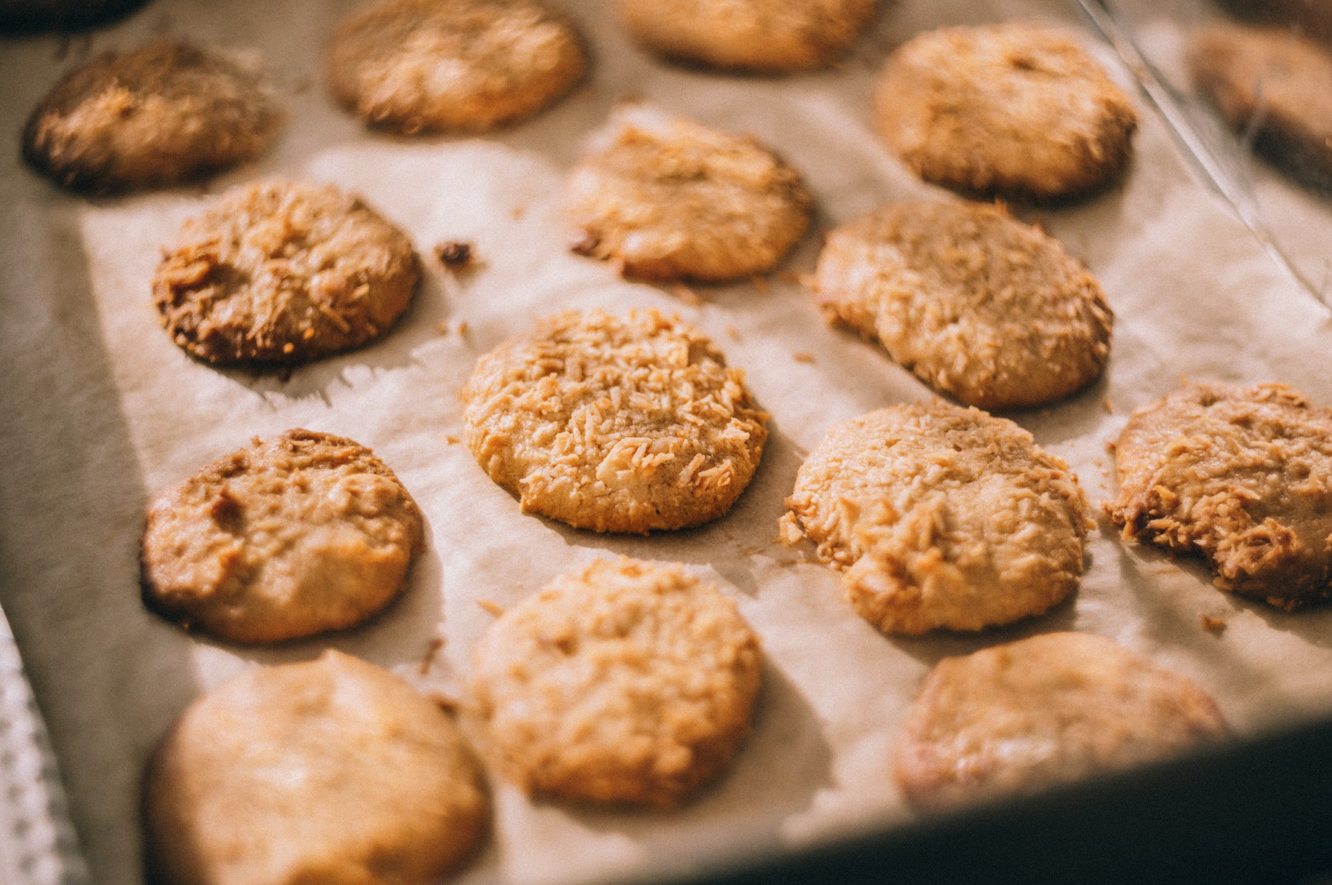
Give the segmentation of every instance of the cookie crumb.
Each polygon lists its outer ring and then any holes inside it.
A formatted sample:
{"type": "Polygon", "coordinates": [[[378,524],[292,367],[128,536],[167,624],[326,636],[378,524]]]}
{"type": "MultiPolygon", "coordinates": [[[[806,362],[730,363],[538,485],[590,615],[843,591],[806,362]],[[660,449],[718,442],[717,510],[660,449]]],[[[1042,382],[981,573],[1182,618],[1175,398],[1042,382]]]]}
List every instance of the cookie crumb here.
{"type": "Polygon", "coordinates": [[[1102,406],[1105,412],[1112,415],[1114,414],[1114,409],[1112,404],[1108,398],[1102,400],[1102,406]]]}
{"type": "Polygon", "coordinates": [[[800,363],[811,364],[815,362],[815,358],[813,354],[807,351],[800,351],[792,354],[792,359],[800,363]]]}
{"type": "Polygon", "coordinates": [[[504,607],[493,601],[486,599],[477,599],[476,604],[485,611],[493,616],[498,617],[503,615],[505,611],[504,607]]]}
{"type": "Polygon", "coordinates": [[[455,445],[461,442],[460,438],[454,435],[446,435],[445,440],[447,445],[455,445]]]}
{"type": "Polygon", "coordinates": [[[436,333],[441,336],[449,334],[449,324],[447,320],[441,320],[436,326],[436,333]]]}
{"type": "Polygon", "coordinates": [[[582,255],[589,255],[593,254],[600,242],[599,238],[585,229],[578,229],[571,232],[568,244],[569,250],[582,255]]]}
{"type": "Polygon", "coordinates": [[[475,258],[471,244],[463,241],[444,241],[435,246],[434,253],[438,260],[444,265],[455,268],[463,268],[471,265],[475,258]]]}
{"type": "Polygon", "coordinates": [[[696,307],[701,306],[704,302],[703,298],[694,290],[689,287],[682,284],[675,284],[670,289],[671,293],[677,298],[688,305],[696,307]]]}
{"type": "Polygon", "coordinates": [[[1200,619],[1201,630],[1219,636],[1224,632],[1228,625],[1226,621],[1222,618],[1201,614],[1200,619]]]}
{"type": "Polygon", "coordinates": [[[437,707],[446,714],[452,716],[456,715],[461,707],[460,703],[456,698],[437,692],[430,692],[425,694],[426,698],[437,707]]]}
{"type": "Polygon", "coordinates": [[[436,655],[445,643],[444,639],[440,637],[436,637],[431,639],[428,644],[426,652],[422,659],[418,668],[419,674],[423,676],[427,674],[433,664],[434,659],[436,655]]]}
{"type": "Polygon", "coordinates": [[[723,330],[726,335],[733,340],[739,340],[740,336],[738,331],[734,325],[728,325],[723,330]]]}

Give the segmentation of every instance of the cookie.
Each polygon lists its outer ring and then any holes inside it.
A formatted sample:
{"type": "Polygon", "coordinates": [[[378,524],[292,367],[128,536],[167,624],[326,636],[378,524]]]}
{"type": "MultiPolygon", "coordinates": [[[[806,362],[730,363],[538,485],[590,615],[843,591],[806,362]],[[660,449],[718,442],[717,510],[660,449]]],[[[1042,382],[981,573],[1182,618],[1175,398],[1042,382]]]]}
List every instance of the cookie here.
{"type": "Polygon", "coordinates": [[[844,595],[859,615],[885,633],[920,634],[936,629],[973,631],[1038,615],[1066,598],[1079,583],[1086,533],[1093,526],[1086,497],[1066,464],[1035,446],[1032,436],[1010,421],[977,410],[936,403],[891,406],[836,424],[802,464],[781,525],[781,540],[792,545],[803,535],[816,544],[819,558],[842,572],[844,595]]]}
{"type": "Polygon", "coordinates": [[[1332,597],[1332,409],[1312,406],[1300,393],[1284,385],[1271,384],[1248,387],[1208,383],[1191,384],[1135,411],[1114,446],[1119,492],[1107,510],[1114,523],[1123,527],[1123,537],[1202,556],[1214,571],[1214,583],[1220,588],[1290,610],[1332,597]]]}
{"type": "Polygon", "coordinates": [[[1251,137],[1254,150],[1308,185],[1332,189],[1332,50],[1282,28],[1264,29],[1219,24],[1192,34],[1186,60],[1197,91],[1216,108],[1226,123],[1244,137],[1251,137]]]}
{"type": "Polygon", "coordinates": [[[677,566],[624,559],[596,562],[580,571],[562,575],[544,590],[504,613],[485,633],[473,651],[472,698],[496,764],[504,775],[532,793],[583,802],[671,806],[724,771],[750,726],[751,714],[760,685],[761,657],[758,640],[727,597],[677,566]]]}
{"type": "Polygon", "coordinates": [[[342,19],[328,47],[328,81],[334,97],[369,125],[406,134],[449,130],[484,131],[531,116],[566,94],[583,78],[589,64],[580,38],[566,19],[536,0],[376,0],[342,19]]]}
{"type": "Polygon", "coordinates": [[[893,52],[877,83],[874,101],[877,130],[888,146],[904,163],[925,180],[972,195],[997,195],[1012,199],[1051,202],[1075,199],[1103,189],[1122,175],[1130,157],[1137,116],[1131,102],[1070,35],[1035,23],[1015,23],[939,29],[917,36],[893,52]]]}
{"type": "Polygon", "coordinates": [[[296,428],[210,463],[189,479],[159,495],[149,508],[141,549],[143,599],[148,607],[162,616],[223,639],[245,643],[275,642],[353,626],[381,610],[403,589],[411,559],[424,549],[423,519],[417,505],[395,476],[370,450],[350,440],[296,428]]]}
{"type": "Polygon", "coordinates": [[[438,706],[384,669],[331,650],[314,661],[253,669],[199,698],[187,708],[154,753],[146,776],[143,805],[151,880],[166,885],[299,885],[312,882],[369,885],[423,885],[454,869],[472,853],[488,827],[490,810],[479,767],[455,724],[438,706]]]}
{"type": "Polygon", "coordinates": [[[218,365],[276,366],[303,363],[358,347],[384,334],[408,308],[419,281],[420,270],[410,239],[354,196],[329,186],[297,181],[267,180],[229,190],[208,210],[185,224],[175,244],[166,250],[153,279],[153,296],[163,324],[176,344],[194,357],[218,365]]]}
{"type": "Polygon", "coordinates": [[[892,206],[839,227],[828,234],[814,277],[814,290],[825,316],[881,343],[894,359],[938,391],[984,409],[1034,406],[1061,399],[1097,379],[1107,361],[1113,315],[1095,278],[1041,230],[1014,220],[1002,207],[948,202],[917,202],[892,206]]]}
{"type": "Polygon", "coordinates": [[[629,112],[618,118],[608,145],[584,158],[571,173],[566,193],[566,211],[575,252],[615,262],[624,276],[648,280],[683,279],[718,282],[748,277],[771,270],[803,236],[809,224],[811,200],[798,173],[750,137],[732,134],[681,119],[662,119],[645,112],[629,112]]]}
{"type": "Polygon", "coordinates": [[[1069,632],[1041,635],[938,662],[908,714],[893,754],[893,776],[912,806],[943,809],[999,796],[1034,792],[1053,785],[1075,781],[1101,771],[1127,768],[1174,755],[1227,733],[1227,725],[1213,700],[1193,682],[1096,635],[1069,632]]]}
{"type": "Polygon", "coordinates": [[[128,54],[105,53],[63,77],[30,114],[21,136],[23,156],[32,167],[67,189],[93,193],[119,192],[185,182],[256,158],[269,148],[283,123],[283,113],[257,64],[180,40],[160,39],[128,54]]]}
{"type": "Polygon", "coordinates": [[[0,0],[0,32],[21,33],[40,31],[76,31],[105,24],[128,14],[144,4],[147,0],[0,0]]]}
{"type": "Polygon", "coordinates": [[[818,3],[791,3],[784,0],[730,0],[720,3],[703,0],[619,0],[616,10],[623,25],[642,47],[665,58],[717,67],[767,73],[796,71],[826,66],[844,54],[870,22],[879,0],[824,0],[818,3]]]}
{"type": "Polygon", "coordinates": [[[1277,25],[1284,27],[1288,33],[1293,32],[1303,33],[1326,41],[1332,37],[1332,8],[1323,0],[1217,0],[1218,4],[1234,15],[1254,24],[1277,25]]]}
{"type": "Polygon", "coordinates": [[[601,311],[565,312],[540,322],[533,331],[508,341],[481,358],[463,392],[466,444],[492,480],[519,497],[524,510],[597,532],[634,533],[687,528],[725,515],[750,481],[758,465],[767,436],[767,415],[755,406],[739,369],[730,368],[709,340],[685,322],[648,309],[620,318],[601,311]]]}

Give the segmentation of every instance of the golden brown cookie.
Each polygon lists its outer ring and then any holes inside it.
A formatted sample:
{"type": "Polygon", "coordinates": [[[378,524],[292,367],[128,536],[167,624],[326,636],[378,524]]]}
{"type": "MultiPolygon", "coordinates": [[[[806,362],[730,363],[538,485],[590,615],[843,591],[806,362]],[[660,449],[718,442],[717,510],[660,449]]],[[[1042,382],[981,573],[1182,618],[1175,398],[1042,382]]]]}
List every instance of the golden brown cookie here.
{"type": "Polygon", "coordinates": [[[750,727],[752,708],[761,683],[759,642],[729,599],[676,566],[621,558],[618,562],[598,561],[580,571],[562,575],[543,591],[504,613],[479,640],[473,655],[472,697],[497,767],[526,790],[576,801],[671,806],[722,772],[750,727]]]}
{"type": "Polygon", "coordinates": [[[268,149],[282,124],[283,114],[256,64],[179,40],[161,39],[126,54],[105,53],[66,75],[33,110],[22,133],[22,153],[28,164],[66,188],[97,193],[121,191],[183,182],[253,159],[268,149]]]}
{"type": "Polygon", "coordinates": [[[1254,149],[1302,181],[1323,188],[1332,188],[1332,49],[1295,35],[1285,28],[1263,29],[1221,25],[1198,30],[1191,38],[1187,59],[1195,87],[1219,112],[1225,122],[1242,135],[1252,136],[1254,149]]]}
{"type": "Polygon", "coordinates": [[[1129,100],[1073,38],[1061,31],[1033,23],[1019,23],[947,28],[921,34],[895,50],[875,87],[875,112],[878,131],[889,147],[921,178],[962,192],[1037,201],[1059,201],[1089,195],[1119,178],[1128,162],[1138,117],[1129,100]]]}
{"type": "Polygon", "coordinates": [[[919,202],[894,205],[836,228],[827,237],[813,284],[824,315],[882,343],[892,357],[934,388],[980,408],[993,409],[1040,405],[1067,396],[1098,378],[1107,359],[1113,315],[1095,278],[1054,240],[1036,228],[1014,220],[1002,207],[948,202],[919,202]]]}
{"type": "Polygon", "coordinates": [[[146,0],[0,0],[0,32],[17,33],[52,30],[59,31],[75,31],[108,23],[143,5],[146,0]]]}
{"type": "Polygon", "coordinates": [[[1332,598],[1332,409],[1314,407],[1296,390],[1276,384],[1247,387],[1210,383],[1189,385],[1133,412],[1114,449],[1120,491],[1107,510],[1127,539],[1138,539],[1169,549],[1201,554],[1211,567],[1217,587],[1288,609],[1332,598]]]}
{"type": "Polygon", "coordinates": [[[195,357],[216,364],[278,365],[303,363],[354,348],[383,335],[408,308],[420,278],[418,263],[410,239],[355,197],[330,186],[297,181],[268,180],[229,190],[201,215],[187,222],[173,246],[166,250],[153,280],[153,296],[163,324],[176,344],[195,357]]]}
{"type": "Polygon", "coordinates": [[[424,548],[423,518],[415,502],[390,469],[367,448],[341,437],[297,429],[212,462],[181,484],[160,494],[149,508],[141,550],[143,597],[146,605],[163,616],[227,640],[248,643],[275,642],[353,626],[381,610],[403,589],[411,559],[424,548]]]}
{"type": "Polygon", "coordinates": [[[1085,495],[1065,463],[1036,446],[1031,435],[1006,419],[936,401],[930,404],[894,405],[836,424],[801,466],[781,524],[782,541],[795,544],[802,534],[818,545],[818,557],[842,572],[843,593],[857,613],[885,633],[919,634],[940,628],[970,632],[1040,614],[1069,596],[1083,571],[1083,542],[1092,523],[1085,495]]]}
{"type": "Polygon", "coordinates": [[[386,670],[335,651],[327,651],[315,661],[253,669],[191,703],[156,750],[145,780],[144,807],[150,870],[160,885],[426,885],[459,865],[474,849],[487,829],[490,809],[480,770],[454,722],[436,705],[386,670]]]}
{"type": "Polygon", "coordinates": [[[773,268],[805,233],[812,203],[798,173],[750,137],[732,134],[680,119],[661,119],[645,111],[623,113],[616,122],[610,144],[584,158],[570,175],[565,208],[572,231],[571,242],[575,252],[614,261],[627,278],[726,281],[763,273],[773,268]]]}
{"type": "Polygon", "coordinates": [[[375,0],[347,16],[338,26],[328,49],[328,78],[333,95],[368,124],[408,134],[447,130],[485,130],[530,116],[565,95],[584,76],[589,60],[580,38],[565,18],[535,0],[375,0]]]}
{"type": "Polygon", "coordinates": [[[893,775],[909,802],[917,807],[940,808],[1072,782],[1102,770],[1122,769],[1178,754],[1204,741],[1225,736],[1228,727],[1212,699],[1193,682],[1096,635],[1066,632],[1041,635],[938,662],[909,712],[893,756],[893,775]]]}
{"type": "Polygon", "coordinates": [[[533,331],[508,341],[481,358],[463,392],[466,443],[489,477],[520,498],[522,509],[598,532],[639,533],[696,526],[725,514],[750,481],[758,465],[767,436],[766,414],[756,408],[739,369],[730,368],[709,340],[686,323],[651,310],[633,312],[623,319],[603,312],[565,312],[540,322],[533,331]]]}
{"type": "Polygon", "coordinates": [[[785,0],[619,0],[616,8],[622,23],[640,46],[667,58],[724,68],[764,72],[785,72],[821,67],[839,58],[865,29],[878,6],[878,0],[824,0],[796,3],[785,0]]]}

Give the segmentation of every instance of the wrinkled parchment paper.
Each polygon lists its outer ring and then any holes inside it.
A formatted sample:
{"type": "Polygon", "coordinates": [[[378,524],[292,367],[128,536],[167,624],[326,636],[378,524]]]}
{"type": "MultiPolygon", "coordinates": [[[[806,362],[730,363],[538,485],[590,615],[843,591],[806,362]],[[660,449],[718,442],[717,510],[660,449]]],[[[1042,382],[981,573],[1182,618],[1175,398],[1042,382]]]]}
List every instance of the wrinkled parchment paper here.
{"type": "MultiPolygon", "coordinates": [[[[875,347],[825,324],[792,274],[726,287],[695,287],[699,305],[672,289],[622,282],[609,266],[567,253],[559,212],[561,179],[617,102],[631,99],[759,137],[807,175],[822,230],[888,202],[941,193],[915,180],[873,137],[869,101],[874,73],[889,49],[915,32],[940,25],[1034,16],[1084,28],[1070,6],[1053,0],[901,0],[839,69],[771,80],[663,66],[634,50],[602,2],[562,3],[588,36],[597,61],[589,82],[550,112],[492,136],[398,139],[367,132],[332,105],[321,80],[323,42],[352,0],[156,0],[131,19],[87,37],[0,41],[0,415],[0,602],[11,620],[61,764],[75,823],[96,882],[117,885],[140,882],[139,777],[151,748],[186,704],[204,690],[249,667],[314,657],[331,646],[394,669],[423,688],[457,696],[473,642],[492,619],[476,600],[512,605],[564,570],[613,553],[682,562],[732,595],[765,642],[767,679],[753,733],[726,778],[679,812],[626,814],[533,803],[497,780],[494,836],[458,882],[566,883],[694,869],[714,856],[757,847],[777,852],[854,829],[889,828],[911,819],[888,775],[888,751],[924,674],[939,658],[1045,630],[1081,629],[1105,635],[1195,679],[1211,692],[1242,737],[1332,709],[1332,611],[1288,615],[1217,592],[1200,565],[1123,544],[1104,520],[1090,542],[1087,573],[1075,598],[1040,619],[977,636],[884,638],[841,601],[837,575],[812,561],[812,549],[778,546],[775,526],[801,460],[836,420],[931,394],[875,347]],[[698,530],[643,538],[600,537],[520,514],[515,500],[487,479],[461,443],[459,391],[478,355],[550,311],[598,306],[620,311],[647,305],[679,313],[713,337],[772,416],[770,443],[756,479],[729,516],[698,530]],[[374,622],[344,634],[267,649],[236,648],[186,634],[146,613],[138,597],[137,544],[148,499],[212,459],[295,425],[349,436],[377,450],[425,509],[429,544],[403,597],[374,622]],[[309,177],[358,192],[410,235],[429,269],[413,309],[387,339],[371,348],[294,371],[289,379],[209,368],[186,357],[158,326],[148,287],[163,244],[220,190],[265,174],[309,177]],[[201,187],[93,201],[62,193],[18,163],[18,129],[63,69],[105,48],[130,48],[163,31],[262,54],[287,96],[291,119],[274,153],[201,187]],[[451,276],[428,256],[442,240],[472,242],[480,266],[451,276]],[[1201,629],[1202,615],[1225,620],[1220,635],[1201,629]]],[[[1112,494],[1112,461],[1105,449],[1135,407],[1175,389],[1181,378],[1292,382],[1321,404],[1332,404],[1332,330],[1327,311],[1304,291],[1193,172],[1168,130],[1141,96],[1137,157],[1123,186],[1076,208],[1019,213],[1042,224],[1097,274],[1118,317],[1105,379],[1064,404],[1011,416],[1072,465],[1096,505],[1112,494]]],[[[811,271],[820,240],[815,230],[784,266],[796,274],[811,271]]],[[[1088,31],[1088,43],[1129,89],[1130,77],[1088,31]]]]}

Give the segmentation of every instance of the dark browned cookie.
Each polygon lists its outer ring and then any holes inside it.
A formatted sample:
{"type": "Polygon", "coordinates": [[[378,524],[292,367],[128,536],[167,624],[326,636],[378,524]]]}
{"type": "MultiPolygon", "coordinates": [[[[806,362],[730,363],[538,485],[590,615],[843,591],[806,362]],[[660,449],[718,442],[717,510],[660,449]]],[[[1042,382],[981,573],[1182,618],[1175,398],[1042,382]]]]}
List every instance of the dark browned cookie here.
{"type": "Polygon", "coordinates": [[[19,33],[54,30],[59,31],[75,31],[108,23],[143,5],[147,0],[0,0],[0,32],[19,33]]]}
{"type": "Polygon", "coordinates": [[[809,225],[811,199],[799,174],[754,139],[681,119],[659,115],[646,108],[628,108],[617,115],[608,145],[584,158],[571,173],[565,202],[574,251],[614,262],[626,277],[661,280],[686,279],[717,282],[744,278],[771,270],[801,238],[809,225]]]}
{"type": "Polygon", "coordinates": [[[1002,207],[956,202],[927,201],[894,205],[848,223],[828,233],[813,285],[824,315],[882,343],[892,357],[934,388],[980,408],[997,409],[1040,405],[1067,396],[1098,378],[1108,357],[1113,315],[1095,278],[1056,241],[1036,228],[1013,219],[1002,207]]]}
{"type": "Polygon", "coordinates": [[[1332,39],[1332,5],[1325,0],[1216,0],[1219,4],[1238,17],[1255,24],[1284,26],[1288,31],[1297,29],[1301,32],[1323,40],[1332,39]]]}
{"type": "Polygon", "coordinates": [[[143,803],[150,880],[159,885],[426,885],[455,870],[472,854],[487,830],[491,808],[479,766],[454,722],[438,705],[386,670],[333,650],[315,660],[253,669],[197,699],[184,712],[154,753],[146,775],[143,803]]]}
{"type": "Polygon", "coordinates": [[[419,280],[419,267],[410,239],[355,197],[330,186],[297,181],[268,180],[228,190],[208,211],[186,223],[175,244],[166,251],[153,280],[153,296],[163,324],[177,345],[196,357],[214,364],[285,365],[302,363],[354,348],[384,334],[408,308],[419,280]]]}
{"type": "Polygon", "coordinates": [[[1300,393],[1284,385],[1271,384],[1248,387],[1211,383],[1190,385],[1135,411],[1116,443],[1115,456],[1120,489],[1108,512],[1127,538],[1145,541],[1170,549],[1200,553],[1212,567],[1216,586],[1290,610],[1332,597],[1332,409],[1312,406],[1300,393]]]}
{"type": "Polygon", "coordinates": [[[141,550],[143,597],[148,607],[166,617],[224,639],[246,643],[276,642],[349,627],[382,610],[404,587],[410,562],[424,547],[423,519],[415,502],[390,469],[368,449],[346,438],[296,429],[265,442],[255,439],[251,446],[209,464],[180,484],[159,494],[149,509],[141,550]]]}
{"type": "Polygon", "coordinates": [[[589,62],[582,41],[566,19],[536,0],[377,0],[345,17],[334,35],[328,51],[328,81],[335,97],[369,124],[407,134],[447,130],[484,130],[528,117],[565,95],[584,76],[589,62]]]}
{"type": "Polygon", "coordinates": [[[898,48],[888,61],[875,90],[875,109],[878,131],[889,147],[921,178],[962,192],[1045,202],[1063,201],[1094,193],[1121,177],[1129,159],[1138,117],[1130,101],[1070,34],[1035,23],[1014,22],[1003,24],[946,28],[923,33],[898,48]]]}
{"type": "Polygon", "coordinates": [[[1187,59],[1196,88],[1219,112],[1228,125],[1244,136],[1252,135],[1254,149],[1303,182],[1325,189],[1332,188],[1332,49],[1282,29],[1261,29],[1221,24],[1198,31],[1191,38],[1187,59]]]}
{"type": "Polygon", "coordinates": [[[126,54],[106,53],[66,75],[34,109],[22,133],[22,154],[33,167],[68,189],[100,193],[167,185],[196,178],[259,156],[272,144],[284,116],[256,64],[178,40],[162,39],[126,54]]]}
{"type": "Polygon", "coordinates": [[[1031,792],[1056,784],[1074,781],[1100,771],[1126,768],[1176,754],[1227,733],[1227,726],[1212,698],[1191,681],[1098,636],[1069,632],[1043,635],[990,648],[964,657],[945,658],[933,669],[910,711],[893,757],[894,776],[909,802],[924,808],[950,807],[1002,795],[1031,792]]]}
{"type": "Polygon", "coordinates": [[[825,66],[840,57],[870,22],[879,0],[822,0],[816,3],[776,0],[619,0],[616,8],[621,21],[637,42],[660,56],[723,68],[765,72],[786,72],[825,66]]]}

